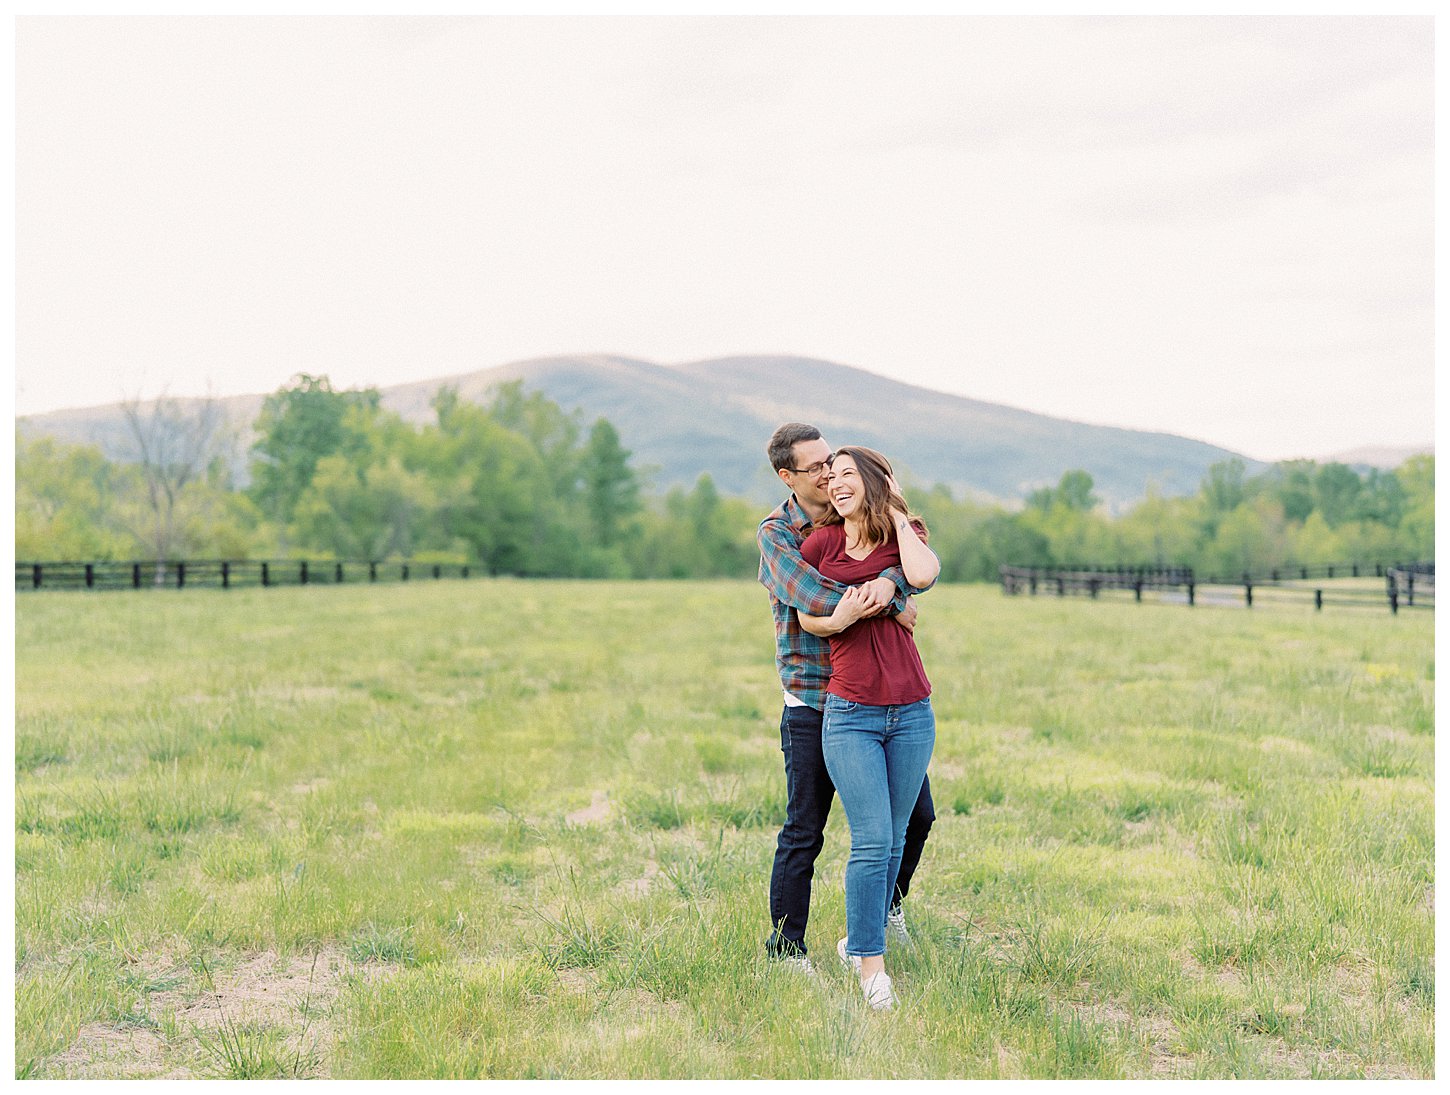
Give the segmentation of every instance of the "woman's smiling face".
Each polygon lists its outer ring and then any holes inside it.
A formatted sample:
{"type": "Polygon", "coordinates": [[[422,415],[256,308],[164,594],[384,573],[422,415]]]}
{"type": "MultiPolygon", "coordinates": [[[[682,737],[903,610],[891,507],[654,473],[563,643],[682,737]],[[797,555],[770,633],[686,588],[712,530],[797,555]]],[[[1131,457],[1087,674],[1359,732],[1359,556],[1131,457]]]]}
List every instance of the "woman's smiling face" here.
{"type": "Polygon", "coordinates": [[[842,518],[848,517],[863,504],[865,487],[853,458],[848,455],[837,455],[831,466],[827,490],[833,505],[842,518]]]}

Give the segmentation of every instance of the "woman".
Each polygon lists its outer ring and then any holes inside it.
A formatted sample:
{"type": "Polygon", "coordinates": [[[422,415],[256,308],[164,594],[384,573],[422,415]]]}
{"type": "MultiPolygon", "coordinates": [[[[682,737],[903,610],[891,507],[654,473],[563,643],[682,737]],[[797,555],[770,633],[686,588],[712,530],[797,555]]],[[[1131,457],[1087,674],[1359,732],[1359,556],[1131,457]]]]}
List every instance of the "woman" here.
{"type": "Polygon", "coordinates": [[[936,734],[929,685],[911,633],[890,615],[867,616],[860,584],[899,564],[911,586],[926,587],[935,581],[941,565],[926,543],[925,525],[909,514],[886,457],[868,448],[849,445],[832,457],[828,493],[833,507],[802,545],[802,556],[823,575],[853,586],[829,618],[798,614],[803,628],[830,641],[832,674],[827,692],[822,733],[824,760],[848,816],[852,847],[846,870],[847,937],[837,945],[842,961],[858,971],[866,1001],[875,1009],[889,1009],[896,1003],[890,978],[884,970],[885,928],[889,897],[895,885],[907,824],[927,770],[936,734]]]}

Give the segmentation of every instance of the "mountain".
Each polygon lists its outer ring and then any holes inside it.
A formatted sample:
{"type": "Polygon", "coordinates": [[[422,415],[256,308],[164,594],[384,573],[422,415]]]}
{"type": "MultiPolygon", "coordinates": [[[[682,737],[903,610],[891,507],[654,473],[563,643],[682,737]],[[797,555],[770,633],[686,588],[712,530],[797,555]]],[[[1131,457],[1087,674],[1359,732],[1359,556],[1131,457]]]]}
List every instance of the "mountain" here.
{"type": "MultiPolygon", "coordinates": [[[[904,482],[948,484],[955,493],[1012,503],[1037,487],[1056,484],[1064,471],[1080,467],[1093,475],[1096,493],[1115,508],[1140,499],[1151,484],[1166,494],[1192,493],[1213,463],[1236,457],[1232,451],[1182,437],[1070,421],[909,385],[861,369],[808,358],[780,356],[727,357],[668,366],[622,356],[592,355],[539,358],[460,375],[382,388],[382,405],[414,423],[431,419],[430,399],[443,384],[454,385],[464,399],[483,400],[496,385],[516,379],[579,415],[586,426],[601,415],[612,422],[655,489],[689,484],[708,471],[722,492],[744,495],[764,504],[781,496],[781,487],[765,460],[765,443],[776,425],[792,419],[817,424],[831,444],[861,443],[885,452],[897,466],[904,482]]],[[[131,456],[120,406],[113,405],[30,416],[17,421],[23,435],[51,435],[68,442],[98,444],[113,459],[131,456]]],[[[219,400],[241,437],[237,460],[242,469],[262,395],[247,395],[219,400]]],[[[1263,466],[1241,456],[1251,473],[1263,466]]]]}
{"type": "Polygon", "coordinates": [[[1417,446],[1367,446],[1341,452],[1316,460],[1318,464],[1340,463],[1361,468],[1373,468],[1381,470],[1392,470],[1398,467],[1411,457],[1423,454],[1433,454],[1434,448],[1432,444],[1417,446]]]}

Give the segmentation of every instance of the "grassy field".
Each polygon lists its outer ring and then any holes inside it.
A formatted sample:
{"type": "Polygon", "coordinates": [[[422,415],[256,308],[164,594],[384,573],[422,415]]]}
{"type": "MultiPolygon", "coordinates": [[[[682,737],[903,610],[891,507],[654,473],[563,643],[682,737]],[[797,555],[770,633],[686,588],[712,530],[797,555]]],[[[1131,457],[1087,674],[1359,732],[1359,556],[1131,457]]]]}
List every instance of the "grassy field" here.
{"type": "Polygon", "coordinates": [[[770,622],[764,591],[752,584],[486,581],[375,587],[17,596],[16,867],[16,1054],[20,1076],[643,1077],[1425,1077],[1433,1076],[1433,619],[1378,610],[1188,608],[1003,597],[992,587],[945,587],[925,596],[919,636],[939,722],[932,776],[939,816],[907,907],[916,941],[886,955],[904,1006],[872,1014],[831,953],[844,928],[845,815],[837,807],[820,864],[809,938],[821,973],[813,982],[762,960],[768,872],[784,800],[770,622]]]}

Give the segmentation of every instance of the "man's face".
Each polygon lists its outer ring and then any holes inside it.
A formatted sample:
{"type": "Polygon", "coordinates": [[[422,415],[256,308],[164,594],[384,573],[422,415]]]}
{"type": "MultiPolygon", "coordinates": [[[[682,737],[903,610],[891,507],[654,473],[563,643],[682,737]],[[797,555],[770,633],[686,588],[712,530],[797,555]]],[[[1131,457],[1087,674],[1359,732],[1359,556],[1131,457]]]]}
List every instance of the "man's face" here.
{"type": "Polygon", "coordinates": [[[823,438],[811,441],[797,442],[792,449],[792,469],[782,469],[782,476],[791,487],[798,500],[813,505],[828,505],[827,486],[830,470],[826,462],[833,452],[823,438]]]}

